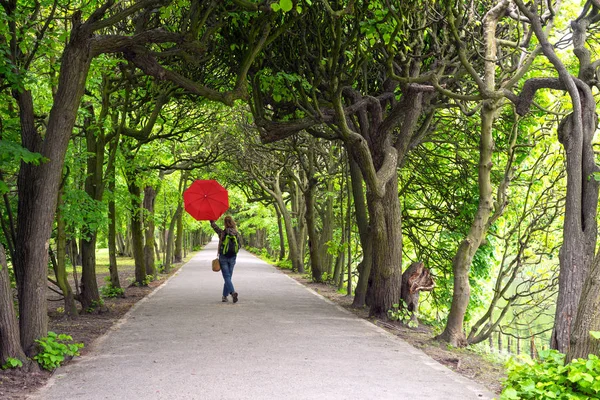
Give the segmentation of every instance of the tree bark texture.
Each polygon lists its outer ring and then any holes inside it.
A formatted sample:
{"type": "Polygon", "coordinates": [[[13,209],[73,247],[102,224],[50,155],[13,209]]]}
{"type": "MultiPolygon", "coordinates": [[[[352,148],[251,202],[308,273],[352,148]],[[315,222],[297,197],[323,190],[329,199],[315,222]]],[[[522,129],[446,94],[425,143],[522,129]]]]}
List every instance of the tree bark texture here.
{"type": "Polygon", "coordinates": [[[154,235],[155,231],[154,214],[154,208],[156,196],[156,190],[151,186],[146,186],[144,190],[144,196],[143,205],[146,217],[144,218],[145,232],[144,259],[146,275],[156,276],[155,260],[154,255],[154,244],[155,240],[154,235]]]}
{"type": "Polygon", "coordinates": [[[377,266],[373,270],[373,301],[370,305],[370,316],[381,318],[387,318],[387,312],[401,298],[402,262],[402,238],[400,206],[398,196],[398,179],[390,179],[385,186],[385,194],[383,198],[377,198],[371,193],[367,193],[369,208],[369,213],[371,217],[373,249],[373,266],[377,266]]]}
{"type": "Polygon", "coordinates": [[[183,212],[180,212],[177,221],[177,226],[175,243],[174,258],[174,263],[178,263],[182,262],[184,257],[183,254],[184,251],[183,240],[185,234],[183,224],[183,212]]]}
{"type": "Polygon", "coordinates": [[[9,357],[18,359],[26,364],[27,358],[20,344],[19,331],[19,326],[14,308],[12,292],[6,257],[4,247],[0,243],[0,365],[4,365],[9,357]]]}
{"type": "Polygon", "coordinates": [[[363,185],[363,178],[359,167],[353,157],[349,156],[348,159],[350,170],[350,175],[356,219],[362,250],[363,248],[363,258],[358,266],[359,277],[352,306],[354,307],[361,308],[365,306],[366,300],[369,276],[370,276],[372,263],[372,242],[370,233],[369,221],[363,185]]]}
{"type": "Polygon", "coordinates": [[[66,229],[64,219],[62,215],[61,206],[63,202],[62,197],[62,190],[60,189],[56,215],[57,234],[56,232],[57,262],[54,270],[57,283],[61,290],[64,298],[65,310],[65,314],[70,318],[76,317],[78,313],[74,295],[71,287],[69,283],[66,268],[66,229]]]}
{"type": "Polygon", "coordinates": [[[170,272],[173,260],[173,254],[175,231],[175,226],[180,215],[183,211],[183,207],[181,203],[179,203],[175,213],[172,218],[170,222],[167,239],[166,248],[166,252],[164,268],[165,273],[170,272]]]}
{"type": "MultiPolygon", "coordinates": [[[[312,280],[315,282],[323,282],[323,274],[325,271],[322,265],[321,255],[319,251],[319,244],[320,240],[316,231],[315,214],[315,200],[314,195],[315,185],[309,181],[309,183],[305,193],[306,212],[305,217],[308,230],[308,238],[309,252],[311,264],[311,270],[312,280]]],[[[309,180],[314,178],[309,178],[309,180]]]]}
{"type": "Polygon", "coordinates": [[[295,234],[295,229],[293,224],[291,215],[285,204],[281,193],[277,186],[276,193],[276,201],[283,219],[286,234],[289,248],[289,252],[292,263],[292,268],[299,273],[304,274],[304,265],[300,251],[299,244],[295,234]]]}
{"type": "Polygon", "coordinates": [[[142,212],[141,191],[138,185],[134,181],[135,177],[131,176],[128,185],[129,192],[131,197],[131,225],[132,247],[135,263],[135,283],[143,286],[146,278],[146,270],[144,260],[144,237],[142,223],[142,212]]]}
{"type": "Polygon", "coordinates": [[[591,336],[590,331],[600,332],[600,257],[597,255],[583,287],[580,301],[575,322],[570,340],[570,344],[566,356],[566,362],[578,358],[587,358],[589,354],[600,354],[600,340],[591,336]]]}
{"type": "MultiPolygon", "coordinates": [[[[109,222],[108,229],[109,266],[110,280],[111,286],[115,288],[121,288],[120,279],[118,274],[117,257],[117,239],[116,216],[115,191],[116,187],[116,180],[114,164],[111,169],[107,170],[108,182],[108,188],[111,195],[108,204],[108,218],[109,222]]],[[[114,145],[116,151],[118,141],[114,140],[111,144],[111,153],[114,145]]]]}
{"type": "Polygon", "coordinates": [[[282,217],[281,213],[277,204],[273,204],[276,212],[278,226],[279,242],[280,243],[279,250],[279,254],[278,258],[281,262],[285,257],[285,236],[284,229],[282,221],[282,217]]]}
{"type": "Polygon", "coordinates": [[[82,239],[81,243],[82,263],[82,270],[80,286],[80,298],[83,310],[94,310],[100,303],[100,299],[95,271],[96,257],[96,234],[94,233],[91,238],[86,239],[82,239]]]}

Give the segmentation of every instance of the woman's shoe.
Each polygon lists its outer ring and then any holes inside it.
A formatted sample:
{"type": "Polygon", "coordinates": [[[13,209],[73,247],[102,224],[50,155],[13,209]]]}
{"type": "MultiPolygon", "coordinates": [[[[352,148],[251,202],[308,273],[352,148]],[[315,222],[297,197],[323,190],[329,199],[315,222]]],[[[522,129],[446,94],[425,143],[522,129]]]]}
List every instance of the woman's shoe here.
{"type": "Polygon", "coordinates": [[[238,299],[238,294],[237,292],[233,292],[232,295],[233,299],[233,303],[237,303],[238,299]]]}
{"type": "MultiPolygon", "coordinates": [[[[227,296],[222,296],[222,302],[228,302],[228,300],[227,296]]],[[[236,300],[237,299],[234,299],[234,303],[236,300]]]]}

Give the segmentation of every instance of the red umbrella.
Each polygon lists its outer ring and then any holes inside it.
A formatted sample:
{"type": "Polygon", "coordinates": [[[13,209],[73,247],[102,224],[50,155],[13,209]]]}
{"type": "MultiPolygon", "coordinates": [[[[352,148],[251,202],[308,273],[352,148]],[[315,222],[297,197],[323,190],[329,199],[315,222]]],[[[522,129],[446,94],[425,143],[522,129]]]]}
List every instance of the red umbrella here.
{"type": "Polygon", "coordinates": [[[216,220],[229,208],[228,191],[215,180],[195,180],[189,188],[185,190],[183,194],[185,210],[193,217],[197,220],[216,220]]]}

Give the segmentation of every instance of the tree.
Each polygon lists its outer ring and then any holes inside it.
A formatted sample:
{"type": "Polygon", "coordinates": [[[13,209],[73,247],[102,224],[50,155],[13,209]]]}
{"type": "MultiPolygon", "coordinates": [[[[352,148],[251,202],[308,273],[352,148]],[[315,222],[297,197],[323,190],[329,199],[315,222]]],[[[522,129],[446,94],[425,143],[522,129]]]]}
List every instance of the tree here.
{"type": "MultiPolygon", "coordinates": [[[[463,328],[464,319],[470,297],[470,289],[469,276],[472,260],[490,228],[506,208],[506,188],[511,180],[510,171],[506,173],[502,183],[497,188],[496,200],[494,199],[491,178],[494,148],[493,129],[496,115],[503,103],[504,91],[508,91],[525,74],[539,50],[538,48],[525,57],[520,49],[528,47],[531,35],[525,35],[517,47],[515,56],[508,60],[517,62],[508,69],[512,76],[505,76],[498,88],[496,84],[497,78],[497,63],[501,60],[498,56],[498,45],[497,30],[499,22],[510,11],[510,1],[504,0],[498,2],[489,8],[483,17],[483,29],[482,33],[484,50],[482,65],[483,72],[481,77],[469,59],[457,27],[468,24],[461,20],[464,17],[470,19],[471,24],[475,23],[474,16],[468,13],[460,14],[450,13],[449,26],[457,46],[459,57],[465,70],[473,80],[480,95],[473,97],[453,94],[436,84],[437,89],[452,98],[463,100],[481,100],[480,118],[481,122],[479,146],[478,179],[478,206],[468,233],[457,249],[452,261],[453,279],[454,283],[452,305],[444,331],[438,337],[456,346],[463,346],[467,344],[463,328]]],[[[508,35],[513,33],[510,29],[508,35]]]]}
{"type": "Polygon", "coordinates": [[[597,238],[597,224],[598,182],[592,177],[599,170],[596,164],[592,142],[597,124],[596,104],[591,88],[595,83],[595,74],[596,64],[591,59],[591,52],[585,47],[586,33],[598,14],[597,5],[592,0],[586,3],[580,16],[572,23],[574,52],[579,63],[579,72],[577,77],[573,77],[555,52],[542,25],[543,18],[534,10],[527,7],[520,0],[516,0],[515,4],[527,19],[541,45],[544,54],[552,64],[558,74],[558,78],[533,78],[526,81],[519,96],[513,95],[509,97],[516,104],[517,112],[522,115],[528,111],[536,91],[543,88],[555,89],[567,91],[571,99],[573,111],[562,120],[558,127],[558,140],[565,147],[567,178],[567,185],[562,247],[559,254],[560,260],[559,290],[551,346],[561,352],[581,355],[578,341],[582,341],[582,349],[586,348],[585,342],[589,342],[588,334],[582,326],[575,324],[578,306],[582,308],[579,324],[593,320],[586,315],[594,312],[588,308],[593,305],[593,294],[589,290],[585,292],[590,298],[581,299],[582,288],[587,279],[596,279],[590,273],[593,261],[597,238]],[[577,335],[571,335],[577,331],[577,335]]]}
{"type": "MultiPolygon", "coordinates": [[[[267,143],[283,139],[303,130],[315,136],[333,140],[341,140],[358,167],[366,184],[372,246],[371,256],[373,269],[362,268],[361,273],[371,277],[373,282],[370,315],[387,318],[387,310],[400,299],[402,246],[400,208],[397,193],[397,169],[408,152],[415,147],[427,133],[434,111],[429,107],[435,94],[433,86],[419,84],[434,75],[448,73],[443,62],[447,50],[443,36],[443,19],[427,20],[430,15],[417,12],[414,4],[402,4],[402,11],[387,7],[383,2],[350,2],[336,10],[315,4],[293,22],[295,31],[302,32],[301,36],[285,36],[271,43],[266,53],[271,59],[261,59],[261,68],[254,76],[252,110],[263,141],[267,143]],[[430,51],[436,52],[437,60],[427,56],[430,51]],[[404,19],[402,15],[412,15],[418,20],[404,19]],[[431,34],[428,41],[423,40],[424,32],[431,34]],[[309,41],[302,39],[310,36],[319,40],[309,41]],[[289,49],[296,49],[292,58],[289,49]]],[[[432,2],[432,10],[438,3],[432,2]]]]}

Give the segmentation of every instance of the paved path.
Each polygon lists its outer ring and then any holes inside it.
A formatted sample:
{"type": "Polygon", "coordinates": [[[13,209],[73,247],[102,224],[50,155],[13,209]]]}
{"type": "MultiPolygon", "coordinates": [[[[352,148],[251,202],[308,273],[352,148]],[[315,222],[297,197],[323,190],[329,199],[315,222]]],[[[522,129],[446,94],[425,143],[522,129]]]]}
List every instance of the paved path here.
{"type": "Polygon", "coordinates": [[[220,273],[211,272],[210,262],[216,251],[215,240],[184,266],[181,271],[147,299],[141,301],[115,329],[99,340],[91,353],[56,371],[51,381],[33,398],[50,400],[81,399],[286,399],[490,399],[494,396],[475,383],[456,374],[398,338],[338,307],[242,249],[239,255],[233,280],[240,299],[237,304],[221,302],[222,279],[220,273]]]}

